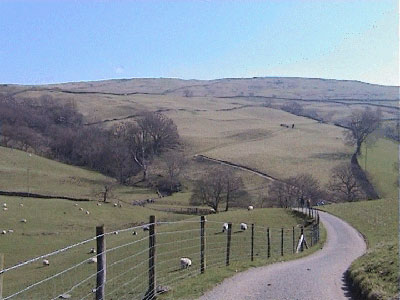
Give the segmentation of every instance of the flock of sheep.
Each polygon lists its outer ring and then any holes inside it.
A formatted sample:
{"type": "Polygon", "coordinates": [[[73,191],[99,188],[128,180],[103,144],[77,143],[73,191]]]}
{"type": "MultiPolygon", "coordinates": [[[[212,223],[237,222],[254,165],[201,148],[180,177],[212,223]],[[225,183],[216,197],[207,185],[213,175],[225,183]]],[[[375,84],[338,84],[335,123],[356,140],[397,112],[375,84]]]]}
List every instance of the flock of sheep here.
{"type": "MultiPolygon", "coordinates": [[[[181,269],[185,269],[191,267],[192,265],[192,260],[188,257],[181,257],[180,260],[180,265],[181,269]]],[[[240,223],[240,228],[243,232],[244,231],[248,229],[248,227],[246,223],[240,223]]],[[[93,264],[97,263],[97,257],[93,257],[88,260],[88,264],[93,264]]],[[[49,260],[44,258],[42,262],[43,266],[49,266],[50,264],[49,260]]],[[[222,232],[226,232],[228,229],[228,223],[223,223],[222,230],[222,232]]],[[[11,229],[7,230],[2,230],[0,233],[3,234],[12,233],[15,231],[11,229]]],[[[143,231],[149,231],[150,227],[149,225],[145,225],[142,227],[143,231]]],[[[3,202],[3,211],[7,211],[8,209],[7,204],[3,202]]],[[[89,252],[89,254],[96,254],[96,250],[92,247],[89,252]]],[[[113,206],[116,207],[122,207],[122,205],[120,204],[114,203],[113,206]]],[[[248,206],[248,210],[250,211],[254,209],[254,207],[252,206],[248,206]]],[[[22,224],[23,223],[27,223],[27,219],[21,219],[22,224]]],[[[137,235],[137,231],[133,231],[131,235],[137,235]]],[[[90,213],[87,209],[84,214],[89,215],[90,213]]],[[[99,201],[96,206],[100,206],[102,205],[99,201]]],[[[78,210],[82,211],[84,210],[81,206],[78,210]]],[[[114,234],[117,235],[119,231],[115,231],[114,234]]],[[[20,207],[24,207],[22,203],[20,203],[20,207]]],[[[74,205],[76,208],[78,205],[76,202],[74,205]]]]}

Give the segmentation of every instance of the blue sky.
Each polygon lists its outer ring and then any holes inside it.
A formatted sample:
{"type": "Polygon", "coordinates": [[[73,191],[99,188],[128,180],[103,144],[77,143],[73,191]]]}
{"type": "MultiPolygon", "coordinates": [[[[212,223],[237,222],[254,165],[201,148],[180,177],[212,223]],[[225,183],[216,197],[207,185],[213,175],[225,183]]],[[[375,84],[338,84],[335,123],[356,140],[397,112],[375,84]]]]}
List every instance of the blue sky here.
{"type": "Polygon", "coordinates": [[[36,1],[2,0],[0,6],[0,83],[34,84],[136,77],[168,77],[206,79],[230,77],[278,76],[315,77],[358,80],[387,85],[399,85],[398,1],[392,0],[276,0],[266,1],[191,0],[157,1],[153,0],[121,1],[36,1]]]}

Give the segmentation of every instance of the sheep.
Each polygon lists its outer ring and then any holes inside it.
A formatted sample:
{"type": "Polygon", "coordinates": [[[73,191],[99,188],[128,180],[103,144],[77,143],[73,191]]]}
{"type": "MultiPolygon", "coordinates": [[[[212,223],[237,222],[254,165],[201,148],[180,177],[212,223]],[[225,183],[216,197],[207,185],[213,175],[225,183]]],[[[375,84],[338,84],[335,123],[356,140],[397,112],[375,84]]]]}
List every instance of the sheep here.
{"type": "Polygon", "coordinates": [[[97,203],[97,206],[101,206],[101,203],[97,203]]]}
{"type": "Polygon", "coordinates": [[[240,223],[240,229],[243,231],[247,230],[247,226],[248,227],[246,223],[240,223]]]}
{"type": "Polygon", "coordinates": [[[93,254],[96,253],[96,249],[95,248],[91,248],[89,252],[89,254],[93,254]]]}
{"type": "Polygon", "coordinates": [[[216,213],[216,210],[212,208],[210,209],[210,213],[214,213],[212,214],[216,213]]]}
{"type": "Polygon", "coordinates": [[[8,230],[9,233],[13,233],[15,231],[11,229],[8,230]]]}
{"type": "Polygon", "coordinates": [[[89,215],[91,213],[88,211],[86,211],[86,214],[89,215]]]}
{"type": "Polygon", "coordinates": [[[42,262],[43,266],[49,266],[49,260],[45,259],[44,258],[42,262]]]}
{"type": "Polygon", "coordinates": [[[191,267],[192,263],[191,259],[186,257],[182,257],[181,259],[180,257],[180,261],[181,269],[185,269],[191,267]]]}
{"type": "Polygon", "coordinates": [[[78,205],[79,204],[75,203],[74,206],[77,207],[78,205]]]}
{"type": "Polygon", "coordinates": [[[5,207],[4,206],[3,211],[7,211],[8,209],[9,208],[5,207]]]}
{"type": "Polygon", "coordinates": [[[89,259],[88,263],[91,264],[97,263],[97,257],[93,257],[89,259]]]}
{"type": "Polygon", "coordinates": [[[7,203],[3,203],[3,207],[7,207],[7,203]]]}
{"type": "Polygon", "coordinates": [[[21,219],[21,221],[19,222],[26,223],[27,223],[27,220],[25,219],[21,219]]]}
{"type": "Polygon", "coordinates": [[[83,208],[79,208],[80,211],[83,211],[83,208]]]}
{"type": "Polygon", "coordinates": [[[116,207],[119,205],[116,203],[114,203],[113,206],[116,207]]]}
{"type": "Polygon", "coordinates": [[[23,203],[18,204],[21,206],[19,207],[23,207],[24,206],[23,203]]]}
{"type": "Polygon", "coordinates": [[[134,235],[137,235],[137,233],[138,232],[134,231],[133,230],[132,235],[136,236],[134,235]]]}
{"type": "Polygon", "coordinates": [[[250,211],[254,209],[255,208],[251,205],[249,206],[248,207],[248,211],[250,211]]]}
{"type": "Polygon", "coordinates": [[[117,231],[115,231],[114,234],[117,235],[120,233],[117,231]]]}
{"type": "Polygon", "coordinates": [[[222,232],[224,232],[228,230],[228,223],[224,223],[222,228],[222,232]]]}
{"type": "Polygon", "coordinates": [[[1,233],[2,234],[6,234],[7,233],[6,230],[2,230],[1,233]]]}

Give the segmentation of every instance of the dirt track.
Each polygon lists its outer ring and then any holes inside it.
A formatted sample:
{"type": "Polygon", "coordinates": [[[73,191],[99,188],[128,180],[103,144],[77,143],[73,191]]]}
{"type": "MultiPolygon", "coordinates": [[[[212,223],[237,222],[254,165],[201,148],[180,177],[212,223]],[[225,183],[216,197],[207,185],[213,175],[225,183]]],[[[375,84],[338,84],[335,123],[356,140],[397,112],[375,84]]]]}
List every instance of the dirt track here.
{"type": "Polygon", "coordinates": [[[362,255],[366,250],[366,245],[361,235],[350,225],[338,218],[326,213],[321,212],[320,217],[327,231],[327,241],[323,249],[309,256],[297,260],[274,264],[269,266],[252,269],[241,273],[224,281],[212,290],[203,295],[199,300],[208,300],[212,299],[221,300],[260,300],[264,299],[283,300],[331,300],[350,299],[344,280],[344,274],[353,260],[362,255]]]}

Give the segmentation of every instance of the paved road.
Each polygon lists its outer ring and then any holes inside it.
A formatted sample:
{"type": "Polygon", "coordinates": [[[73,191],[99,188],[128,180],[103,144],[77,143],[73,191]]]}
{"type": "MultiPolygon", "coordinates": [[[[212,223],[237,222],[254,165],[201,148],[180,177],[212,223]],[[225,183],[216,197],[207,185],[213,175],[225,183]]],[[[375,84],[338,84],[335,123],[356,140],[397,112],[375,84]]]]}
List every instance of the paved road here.
{"type": "Polygon", "coordinates": [[[275,300],[331,300],[350,299],[343,280],[344,273],[348,268],[353,260],[362,255],[366,250],[366,245],[361,235],[350,225],[338,218],[326,213],[320,212],[320,219],[323,223],[327,231],[327,241],[322,250],[304,258],[292,261],[274,264],[269,266],[251,269],[227,279],[203,296],[198,300],[264,300],[268,299],[275,300]]]}

